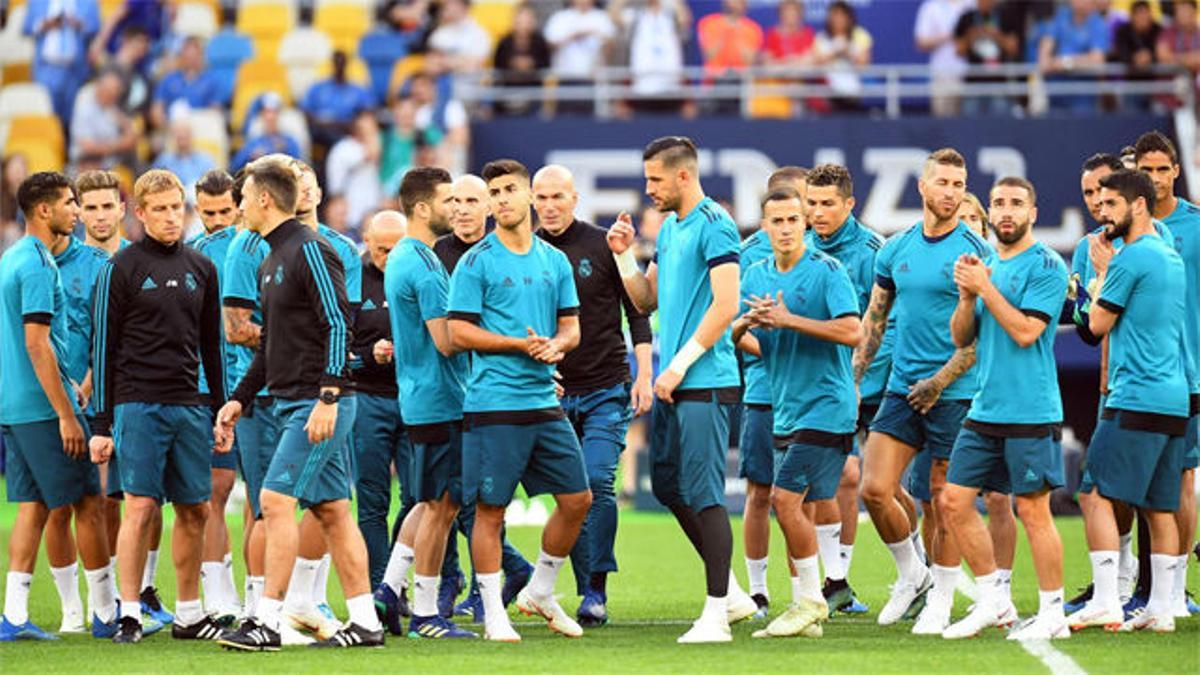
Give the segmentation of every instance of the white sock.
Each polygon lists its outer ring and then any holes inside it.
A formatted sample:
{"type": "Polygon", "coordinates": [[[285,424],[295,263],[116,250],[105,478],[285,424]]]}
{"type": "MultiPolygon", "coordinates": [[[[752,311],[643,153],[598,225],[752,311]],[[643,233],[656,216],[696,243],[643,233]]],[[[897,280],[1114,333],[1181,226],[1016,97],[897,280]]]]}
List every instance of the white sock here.
{"type": "Polygon", "coordinates": [[[840,542],[841,530],[841,523],[819,525],[815,526],[820,560],[825,569],[825,578],[832,580],[845,580],[845,573],[841,557],[841,546],[840,542]]]}
{"type": "Polygon", "coordinates": [[[745,596],[746,594],[740,585],[736,576],[731,567],[729,574],[728,588],[726,597],[735,596],[745,596]]]}
{"type": "Polygon", "coordinates": [[[222,561],[222,568],[220,576],[221,581],[220,585],[223,598],[227,608],[233,609],[239,607],[241,603],[236,589],[236,585],[234,577],[232,553],[226,553],[222,561]]]}
{"type": "Polygon", "coordinates": [[[495,627],[502,627],[510,624],[503,604],[501,592],[501,576],[498,571],[493,573],[476,575],[484,611],[485,626],[489,629],[495,627]]]}
{"type": "Polygon", "coordinates": [[[103,623],[110,623],[116,615],[116,592],[115,577],[110,566],[94,570],[85,570],[85,577],[88,589],[88,603],[93,614],[103,623]]]}
{"type": "Polygon", "coordinates": [[[311,596],[320,564],[320,560],[305,559],[297,557],[295,561],[293,570],[283,602],[288,612],[306,611],[314,606],[315,602],[311,596]]]}
{"type": "Polygon", "coordinates": [[[391,553],[384,573],[383,582],[389,586],[399,596],[407,583],[407,576],[409,568],[413,565],[415,554],[413,549],[398,540],[391,553]]]}
{"type": "Polygon", "coordinates": [[[840,551],[843,568],[843,572],[846,578],[848,578],[854,551],[854,543],[848,544],[840,543],[840,551]]]}
{"type": "Polygon", "coordinates": [[[371,593],[364,593],[357,596],[345,599],[351,622],[357,624],[361,627],[371,631],[379,630],[381,625],[376,613],[373,599],[371,593]]]}
{"type": "Polygon", "coordinates": [[[925,567],[918,555],[912,539],[906,538],[887,545],[893,556],[901,580],[916,584],[923,578],[925,567]]]}
{"type": "Polygon", "coordinates": [[[28,573],[8,571],[7,578],[4,611],[4,615],[13,625],[22,625],[28,621],[28,601],[33,574],[28,573]]]}
{"type": "Polygon", "coordinates": [[[82,601],[79,590],[78,566],[75,561],[66,566],[57,568],[51,566],[51,570],[55,585],[59,594],[64,617],[73,613],[82,615],[82,601]]]}
{"type": "Polygon", "coordinates": [[[1136,574],[1138,567],[1138,562],[1133,550],[1133,534],[1132,530],[1128,533],[1119,535],[1119,561],[1118,572],[1120,576],[1131,576],[1136,574]]]}
{"type": "Polygon", "coordinates": [[[1186,582],[1188,562],[1188,555],[1184,554],[1177,557],[1175,569],[1175,576],[1172,591],[1173,595],[1172,600],[1172,607],[1186,607],[1186,582]]]}
{"type": "Polygon", "coordinates": [[[140,607],[140,603],[137,601],[122,601],[120,604],[120,615],[122,619],[127,618],[133,618],[137,620],[140,625],[142,621],[140,607]]]}
{"type": "Polygon", "coordinates": [[[928,602],[936,609],[948,612],[952,609],[955,590],[961,571],[959,567],[951,567],[934,564],[932,568],[934,583],[933,589],[930,593],[928,602]]]}
{"type": "Polygon", "coordinates": [[[1039,607],[1038,616],[1052,620],[1060,624],[1065,621],[1064,609],[1063,590],[1060,588],[1052,591],[1043,591],[1039,590],[1039,607]]]}
{"type": "Polygon", "coordinates": [[[222,606],[221,576],[224,566],[222,562],[214,562],[206,561],[201,563],[201,583],[205,608],[210,612],[215,611],[222,606]]]}
{"type": "Polygon", "coordinates": [[[205,616],[200,599],[189,601],[177,601],[175,615],[177,624],[181,626],[192,626],[204,619],[205,616]]]}
{"type": "Polygon", "coordinates": [[[155,586],[155,582],[158,564],[159,550],[148,551],[143,573],[142,590],[155,586]]]}
{"type": "Polygon", "coordinates": [[[998,568],[995,573],[997,574],[997,586],[1003,599],[1011,603],[1012,599],[1011,590],[1012,569],[1008,569],[998,568]]]}
{"type": "Polygon", "coordinates": [[[554,593],[554,587],[560,570],[566,558],[553,556],[543,551],[539,551],[538,560],[529,583],[529,593],[537,598],[545,598],[552,597],[554,593]]]}
{"type": "Polygon", "coordinates": [[[255,615],[259,623],[264,626],[278,632],[280,629],[283,601],[263,596],[258,599],[256,614],[255,615]]]}
{"type": "Polygon", "coordinates": [[[1118,570],[1118,551],[1094,551],[1089,554],[1093,569],[1093,582],[1094,586],[1092,602],[1101,607],[1120,607],[1117,584],[1118,570]]]}
{"type": "Polygon", "coordinates": [[[727,597],[722,597],[706,596],[705,604],[700,619],[702,621],[708,621],[715,622],[719,624],[728,624],[727,606],[728,607],[727,597]]]}
{"type": "Polygon", "coordinates": [[[263,593],[265,582],[265,578],[261,576],[248,576],[245,579],[244,595],[245,599],[244,610],[244,616],[256,616],[258,605],[263,593]]]}
{"type": "Polygon", "coordinates": [[[976,576],[974,580],[978,591],[978,601],[977,606],[999,608],[1002,603],[1003,594],[1001,576],[1000,578],[999,569],[989,574],[976,576]]]}
{"type": "Polygon", "coordinates": [[[925,548],[920,528],[918,528],[911,533],[909,538],[913,544],[915,553],[921,565],[926,566],[929,559],[928,554],[925,548]]]}
{"type": "Polygon", "coordinates": [[[414,605],[413,612],[414,616],[425,617],[438,615],[437,600],[438,589],[440,582],[440,576],[430,576],[414,575],[414,605]]]}
{"type": "Polygon", "coordinates": [[[793,602],[799,603],[802,599],[823,601],[820,582],[820,572],[817,554],[806,558],[792,558],[792,562],[796,572],[796,582],[793,586],[793,602]]]}
{"type": "Polygon", "coordinates": [[[310,597],[314,604],[328,604],[327,588],[332,567],[331,555],[326,552],[319,560],[319,564],[310,597]]]}
{"type": "Polygon", "coordinates": [[[760,559],[754,559],[747,557],[745,560],[748,576],[749,584],[749,591],[751,595],[760,594],[769,598],[769,593],[767,585],[767,579],[768,557],[764,557],[760,559]]]}
{"type": "Polygon", "coordinates": [[[1152,553],[1150,557],[1152,574],[1150,597],[1145,611],[1152,615],[1173,615],[1173,608],[1171,604],[1172,591],[1175,584],[1175,568],[1178,563],[1178,558],[1174,555],[1152,553]]]}

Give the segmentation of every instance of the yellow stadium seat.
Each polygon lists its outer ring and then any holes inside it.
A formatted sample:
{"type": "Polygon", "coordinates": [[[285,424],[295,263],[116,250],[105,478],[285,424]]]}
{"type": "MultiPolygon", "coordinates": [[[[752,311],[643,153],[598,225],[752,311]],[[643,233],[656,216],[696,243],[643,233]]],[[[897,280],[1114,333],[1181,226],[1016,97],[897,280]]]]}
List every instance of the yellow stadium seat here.
{"type": "Polygon", "coordinates": [[[119,9],[125,4],[125,0],[101,0],[98,2],[102,21],[103,20],[107,20],[119,9]]]}
{"type": "Polygon", "coordinates": [[[422,70],[424,63],[424,55],[414,54],[405,57],[397,61],[393,68],[389,82],[388,95],[389,101],[395,97],[401,85],[414,75],[422,70]]]}
{"type": "Polygon", "coordinates": [[[52,115],[20,115],[11,118],[9,129],[9,141],[29,140],[42,143],[57,154],[62,155],[65,150],[65,140],[62,126],[57,118],[52,115]]]}
{"type": "Polygon", "coordinates": [[[32,81],[31,63],[27,61],[4,63],[0,68],[0,80],[3,84],[24,83],[28,83],[32,81]]]}
{"type": "Polygon", "coordinates": [[[330,39],[335,49],[351,54],[356,54],[359,40],[370,29],[371,19],[367,8],[360,4],[344,3],[324,4],[317,8],[313,23],[313,27],[325,33],[330,39]]]}
{"type": "MultiPolygon", "coordinates": [[[[756,95],[751,98],[749,104],[749,114],[751,118],[760,119],[787,119],[793,117],[793,107],[792,100],[784,96],[756,95]]],[[[779,80],[759,80],[760,84],[768,85],[775,84],[786,84],[779,80]]]]}
{"type": "Polygon", "coordinates": [[[268,4],[244,4],[239,8],[236,26],[238,31],[249,37],[255,43],[255,54],[272,55],[277,53],[278,46],[284,35],[290,31],[294,23],[294,10],[289,5],[270,3],[268,4]]]}
{"type": "Polygon", "coordinates": [[[10,137],[4,151],[6,156],[19,154],[25,158],[30,173],[49,171],[62,171],[64,164],[64,157],[62,153],[49,146],[40,139],[32,138],[23,138],[19,139],[10,137]]]}
{"type": "Polygon", "coordinates": [[[501,39],[511,31],[517,3],[492,1],[473,4],[470,9],[470,13],[477,23],[491,35],[493,44],[497,44],[501,39]]]}
{"type": "Polygon", "coordinates": [[[247,110],[251,102],[259,95],[268,91],[274,91],[282,97],[285,103],[291,103],[291,93],[286,69],[274,59],[256,59],[244,62],[238,69],[231,112],[232,128],[236,130],[241,128],[247,110]]]}

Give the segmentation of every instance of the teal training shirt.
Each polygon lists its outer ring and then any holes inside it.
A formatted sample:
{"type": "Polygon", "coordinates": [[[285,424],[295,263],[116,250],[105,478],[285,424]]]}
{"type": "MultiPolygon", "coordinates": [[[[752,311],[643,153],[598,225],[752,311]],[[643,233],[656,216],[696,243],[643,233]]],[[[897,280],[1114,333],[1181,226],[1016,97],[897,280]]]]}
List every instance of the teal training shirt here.
{"type": "MultiPolygon", "coordinates": [[[[743,403],[755,405],[771,405],[771,388],[769,379],[759,357],[746,353],[741,353],[744,384],[743,403]]],[[[741,244],[739,260],[741,276],[744,283],[746,271],[754,264],[765,259],[772,258],[774,254],[767,233],[761,229],[748,236],[741,244]]],[[[745,310],[744,303],[739,309],[739,314],[745,310]]]]}
{"type": "MultiPolygon", "coordinates": [[[[251,310],[253,323],[261,326],[263,321],[260,298],[259,269],[271,250],[263,236],[250,230],[241,230],[236,233],[227,249],[223,273],[220,278],[223,306],[251,310]]],[[[232,364],[226,377],[232,391],[245,374],[254,358],[255,350],[242,345],[227,345],[232,359],[232,364]]],[[[267,396],[267,391],[265,387],[259,392],[259,396],[267,396]]]]}

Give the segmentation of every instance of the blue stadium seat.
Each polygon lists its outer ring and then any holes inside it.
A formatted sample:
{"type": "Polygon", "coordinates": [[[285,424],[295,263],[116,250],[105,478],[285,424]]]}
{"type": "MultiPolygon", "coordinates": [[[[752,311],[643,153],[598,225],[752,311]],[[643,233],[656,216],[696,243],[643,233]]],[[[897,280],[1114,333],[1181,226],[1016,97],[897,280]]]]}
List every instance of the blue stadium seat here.
{"type": "Polygon", "coordinates": [[[409,34],[382,29],[371,31],[360,40],[358,48],[359,55],[368,68],[372,93],[378,101],[387,101],[392,71],[395,63],[409,54],[412,39],[409,34]]]}
{"type": "Polygon", "coordinates": [[[250,39],[230,28],[222,28],[208,43],[206,53],[209,69],[215,73],[222,87],[221,94],[222,102],[227,105],[231,101],[238,68],[242,62],[254,56],[254,46],[250,39]]]}

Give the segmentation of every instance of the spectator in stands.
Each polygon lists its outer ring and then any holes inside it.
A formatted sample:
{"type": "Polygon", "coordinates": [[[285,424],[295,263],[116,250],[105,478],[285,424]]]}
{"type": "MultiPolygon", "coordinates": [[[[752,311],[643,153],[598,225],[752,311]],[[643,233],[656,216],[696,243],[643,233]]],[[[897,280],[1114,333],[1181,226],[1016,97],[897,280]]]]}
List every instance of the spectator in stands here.
{"type": "Polygon", "coordinates": [[[330,78],[316,83],[309,88],[300,106],[305,114],[314,144],[322,148],[328,148],[350,132],[353,121],[360,111],[372,108],[374,103],[369,90],[346,79],[347,55],[339,50],[332,54],[332,74],[330,78]]]}
{"type": "MultiPolygon", "coordinates": [[[[596,7],[594,0],[571,0],[568,6],[554,13],[547,22],[544,33],[547,40],[553,48],[552,69],[560,84],[567,85],[590,83],[595,77],[596,71],[605,65],[606,48],[609,42],[616,34],[615,26],[607,13],[596,7]]],[[[565,102],[559,105],[559,112],[590,113],[593,109],[590,101],[578,102],[565,102]]]]}
{"type": "Polygon", "coordinates": [[[357,114],[353,122],[351,134],[341,139],[331,148],[327,158],[325,176],[327,189],[330,193],[343,195],[346,199],[349,226],[358,230],[364,217],[382,201],[383,195],[380,178],[381,139],[373,111],[365,110],[357,114]]]}
{"type": "Polygon", "coordinates": [[[931,110],[935,116],[952,116],[959,112],[961,86],[968,62],[959,53],[955,37],[955,29],[962,14],[970,8],[971,0],[923,0],[918,10],[914,31],[916,49],[930,54],[929,63],[932,89],[931,110]]]}
{"type": "Polygon", "coordinates": [[[120,76],[116,71],[110,69],[99,72],[92,86],[80,90],[75,102],[70,125],[70,159],[77,170],[96,168],[111,169],[120,163],[132,168],[137,138],[133,121],[120,106],[125,87],[120,76]]]}
{"type": "Polygon", "coordinates": [[[419,47],[424,48],[423,43],[428,37],[430,19],[433,9],[433,3],[429,0],[389,0],[380,12],[384,23],[402,39],[415,50],[419,47]]]}
{"type": "Polygon", "coordinates": [[[826,76],[829,86],[840,95],[830,99],[831,106],[840,110],[859,110],[863,107],[857,98],[861,91],[861,81],[856,70],[871,64],[872,58],[873,37],[864,28],[857,24],[857,16],[853,7],[845,0],[835,0],[827,10],[825,27],[817,36],[814,43],[813,56],[814,64],[826,66],[826,76]]]}
{"type": "MultiPolygon", "coordinates": [[[[1094,0],[1070,0],[1069,4],[1060,8],[1048,26],[1039,46],[1039,67],[1050,76],[1062,79],[1076,73],[1103,66],[1110,46],[1110,36],[1107,23],[1095,9],[1094,0]]],[[[1073,95],[1060,97],[1052,103],[1073,112],[1084,113],[1094,111],[1096,107],[1096,96],[1073,95]]]]}
{"type": "Polygon", "coordinates": [[[733,71],[740,71],[755,64],[764,41],[763,31],[758,23],[746,16],[746,0],[723,0],[723,12],[711,14],[701,18],[697,26],[697,32],[706,70],[711,75],[720,75],[733,71]]]}
{"type": "Polygon", "coordinates": [[[413,166],[417,143],[422,134],[416,123],[417,104],[411,96],[398,96],[392,106],[392,125],[383,133],[382,156],[380,163],[380,178],[384,193],[389,195],[396,194],[404,174],[413,166]]]}
{"type": "MultiPolygon", "coordinates": [[[[629,66],[632,73],[632,88],[635,95],[649,97],[680,88],[682,84],[684,63],[683,46],[690,32],[692,16],[687,4],[682,0],[650,0],[636,7],[628,7],[625,0],[613,0],[609,7],[610,18],[629,38],[629,66]]],[[[684,115],[690,117],[695,115],[695,102],[680,99],[644,98],[629,102],[633,109],[650,112],[677,112],[682,108],[684,115]]]]}
{"type": "MultiPolygon", "coordinates": [[[[520,87],[540,86],[542,82],[541,72],[550,67],[551,55],[549,44],[540,31],[536,11],[531,4],[524,2],[515,9],[511,32],[500,40],[493,59],[494,67],[498,72],[498,84],[503,86],[520,87]]],[[[496,106],[496,111],[503,114],[525,114],[533,107],[530,100],[515,101],[501,101],[496,106]]]]}
{"type": "Polygon", "coordinates": [[[324,200],[321,210],[321,222],[335,231],[352,237],[358,233],[351,231],[348,215],[348,209],[346,197],[341,194],[332,194],[324,200]]]}
{"type": "MultiPolygon", "coordinates": [[[[1130,5],[1130,20],[1118,26],[1115,33],[1109,60],[1115,63],[1124,64],[1129,70],[1129,78],[1133,80],[1145,80],[1154,78],[1149,71],[1157,62],[1156,48],[1162,28],[1154,19],[1148,0],[1136,0],[1130,5]]],[[[1122,103],[1127,103],[1138,109],[1149,109],[1151,98],[1144,95],[1122,97],[1122,103]]]]}
{"type": "Polygon", "coordinates": [[[478,24],[470,14],[468,0],[441,0],[437,26],[429,36],[428,48],[438,51],[447,56],[450,70],[456,73],[469,73],[480,69],[492,53],[492,36],[478,24]]]}
{"type": "Polygon", "coordinates": [[[0,251],[6,248],[5,243],[10,244],[22,235],[24,215],[19,208],[17,198],[17,192],[20,185],[29,175],[28,164],[23,154],[10,154],[4,158],[0,170],[0,251]],[[9,238],[15,232],[14,237],[9,238]]]}
{"type": "Polygon", "coordinates": [[[140,26],[129,26],[122,34],[116,52],[109,57],[105,51],[103,60],[97,66],[112,68],[120,74],[125,84],[125,95],[123,101],[123,106],[126,112],[135,116],[141,116],[147,109],[151,99],[152,85],[141,69],[140,65],[150,52],[152,46],[148,35],[140,26]]]}
{"type": "Polygon", "coordinates": [[[90,74],[88,62],[88,44],[100,28],[100,15],[97,0],[30,0],[22,32],[34,38],[35,43],[32,71],[33,79],[47,88],[51,95],[55,114],[62,120],[72,120],[76,94],[90,74]]]}
{"type": "Polygon", "coordinates": [[[248,138],[230,162],[230,172],[235,172],[250,162],[266,154],[281,153],[296,157],[302,157],[300,146],[296,140],[282,132],[279,125],[280,115],[283,105],[282,99],[277,93],[271,92],[262,97],[259,115],[262,122],[262,130],[259,135],[248,138]]]}
{"type": "MultiPolygon", "coordinates": [[[[976,7],[961,14],[954,31],[958,52],[971,65],[978,68],[1001,65],[1018,61],[1021,57],[1023,18],[1015,9],[1017,3],[1002,3],[997,0],[976,0],[976,7]]],[[[976,116],[985,110],[993,114],[1006,114],[1011,111],[1011,100],[1004,96],[966,97],[963,110],[968,116],[976,116]]],[[[1001,83],[1008,80],[1002,76],[977,75],[966,78],[969,83],[1001,83]]]]}
{"type": "Polygon", "coordinates": [[[219,83],[205,69],[204,48],[200,38],[193,36],[185,39],[180,47],[176,60],[176,68],[163,76],[155,89],[151,111],[151,121],[155,127],[163,127],[168,121],[167,113],[174,101],[183,100],[193,109],[216,107],[221,104],[219,83]]]}
{"type": "MultiPolygon", "coordinates": [[[[135,27],[147,34],[152,45],[163,45],[169,25],[170,3],[163,0],[125,0],[117,5],[115,10],[103,23],[90,48],[93,62],[103,60],[103,54],[113,55],[118,49],[120,38],[128,28],[135,27]]],[[[144,74],[149,74],[153,54],[146,57],[140,66],[144,74]]]]}
{"type": "Polygon", "coordinates": [[[153,163],[154,167],[168,170],[174,173],[184,185],[188,206],[195,206],[195,184],[208,171],[216,167],[214,160],[208,153],[196,149],[193,143],[192,131],[188,118],[190,113],[185,104],[178,104],[173,107],[169,131],[170,135],[170,142],[167,149],[160,153],[153,163]]]}
{"type": "Polygon", "coordinates": [[[432,75],[423,72],[413,76],[410,85],[410,93],[418,107],[415,116],[417,128],[421,130],[429,144],[435,149],[442,159],[437,164],[458,173],[465,169],[467,148],[470,138],[469,122],[466,110],[462,103],[456,99],[445,96],[439,96],[432,75]]]}
{"type": "Polygon", "coordinates": [[[815,33],[811,27],[805,25],[803,4],[798,0],[781,0],[778,9],[778,23],[767,32],[765,60],[771,65],[784,66],[804,66],[811,62],[815,33]]]}
{"type": "MultiPolygon", "coordinates": [[[[1097,12],[1105,22],[1109,32],[1110,38],[1114,36],[1118,27],[1129,22],[1131,18],[1132,11],[1128,12],[1123,9],[1114,6],[1113,0],[1094,0],[1095,8],[1097,12]]],[[[1130,9],[1132,10],[1132,6],[1130,3],[1130,9]]]]}
{"type": "Polygon", "coordinates": [[[1157,58],[1160,63],[1183,66],[1195,73],[1200,72],[1200,25],[1197,20],[1197,0],[1175,0],[1173,21],[1161,31],[1157,45],[1157,58]]]}

